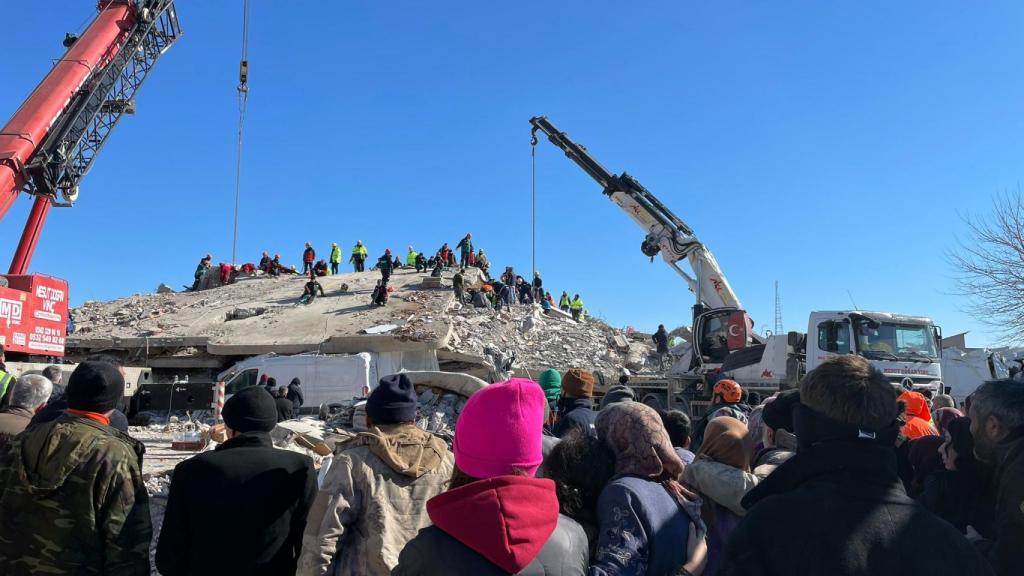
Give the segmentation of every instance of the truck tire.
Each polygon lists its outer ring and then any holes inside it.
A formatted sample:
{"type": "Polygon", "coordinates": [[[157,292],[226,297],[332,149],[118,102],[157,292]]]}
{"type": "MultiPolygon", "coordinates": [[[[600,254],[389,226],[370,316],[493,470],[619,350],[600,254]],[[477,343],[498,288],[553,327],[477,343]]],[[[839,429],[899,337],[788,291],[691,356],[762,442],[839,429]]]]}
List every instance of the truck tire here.
{"type": "Polygon", "coordinates": [[[648,393],[642,398],[641,402],[646,405],[657,410],[661,410],[665,409],[665,402],[660,395],[652,393],[648,393]]]}

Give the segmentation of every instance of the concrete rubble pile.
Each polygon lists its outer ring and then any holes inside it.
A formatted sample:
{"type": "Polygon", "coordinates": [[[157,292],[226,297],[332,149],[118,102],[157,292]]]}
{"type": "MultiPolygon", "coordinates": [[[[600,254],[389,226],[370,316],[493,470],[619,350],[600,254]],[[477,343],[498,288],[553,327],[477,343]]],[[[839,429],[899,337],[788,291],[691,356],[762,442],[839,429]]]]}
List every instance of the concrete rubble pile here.
{"type": "Polygon", "coordinates": [[[648,359],[654,351],[652,346],[640,341],[624,339],[621,332],[592,317],[581,323],[564,319],[559,315],[545,315],[539,306],[515,306],[499,312],[454,304],[450,314],[454,329],[449,345],[453,351],[484,357],[500,373],[513,358],[512,368],[537,371],[552,367],[564,370],[573,367],[581,367],[614,376],[624,367],[635,372],[644,371],[649,365],[648,359]]]}

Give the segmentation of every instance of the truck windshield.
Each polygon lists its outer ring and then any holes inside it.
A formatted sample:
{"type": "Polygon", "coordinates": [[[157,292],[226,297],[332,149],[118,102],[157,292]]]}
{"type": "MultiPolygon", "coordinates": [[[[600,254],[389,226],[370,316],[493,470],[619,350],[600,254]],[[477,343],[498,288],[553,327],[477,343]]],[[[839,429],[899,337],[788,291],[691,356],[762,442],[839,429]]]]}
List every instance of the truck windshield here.
{"type": "Polygon", "coordinates": [[[856,325],[857,349],[862,355],[888,359],[930,361],[938,358],[938,354],[933,329],[930,325],[885,323],[878,323],[861,320],[856,325]]]}

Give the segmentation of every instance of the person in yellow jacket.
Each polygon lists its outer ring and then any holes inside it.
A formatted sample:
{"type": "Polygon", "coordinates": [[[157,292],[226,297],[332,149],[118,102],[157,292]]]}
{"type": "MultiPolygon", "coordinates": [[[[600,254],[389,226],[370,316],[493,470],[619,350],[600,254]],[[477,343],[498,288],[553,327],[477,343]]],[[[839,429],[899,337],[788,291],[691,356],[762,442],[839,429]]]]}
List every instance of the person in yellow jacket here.
{"type": "Polygon", "coordinates": [[[581,299],[579,294],[576,294],[570,304],[570,308],[573,319],[577,321],[581,321],[580,320],[584,305],[581,299]]]}
{"type": "Polygon", "coordinates": [[[568,313],[570,310],[570,299],[567,292],[563,291],[559,301],[559,310],[568,313]]]}
{"type": "Polygon", "coordinates": [[[418,253],[414,250],[412,246],[409,246],[406,261],[406,266],[411,267],[416,267],[416,260],[418,253]]]}
{"type": "Polygon", "coordinates": [[[330,255],[330,265],[331,275],[337,275],[339,272],[339,267],[341,260],[341,251],[337,244],[338,243],[332,243],[332,249],[330,255]]]}
{"type": "Polygon", "coordinates": [[[357,240],[356,244],[353,248],[349,263],[353,263],[355,272],[364,272],[364,266],[368,253],[367,248],[362,244],[361,240],[357,240]]]}

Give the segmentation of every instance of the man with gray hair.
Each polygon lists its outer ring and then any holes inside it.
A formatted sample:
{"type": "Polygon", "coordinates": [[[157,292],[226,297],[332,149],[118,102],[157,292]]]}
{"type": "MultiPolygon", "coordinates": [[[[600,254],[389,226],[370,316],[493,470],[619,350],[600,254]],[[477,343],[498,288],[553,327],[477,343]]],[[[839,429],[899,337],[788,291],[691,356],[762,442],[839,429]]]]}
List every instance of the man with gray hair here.
{"type": "Polygon", "coordinates": [[[49,399],[52,388],[52,383],[47,377],[36,374],[26,374],[19,379],[14,386],[10,396],[9,406],[0,411],[0,451],[5,450],[10,440],[25,430],[35,412],[41,407],[46,404],[49,399]]]}
{"type": "Polygon", "coordinates": [[[985,551],[995,573],[1000,576],[1019,573],[1024,560],[1024,382],[1008,379],[986,382],[979,387],[972,396],[969,412],[971,433],[974,439],[974,455],[991,468],[996,484],[996,514],[993,530],[994,540],[990,543],[980,543],[979,547],[985,551]]]}

